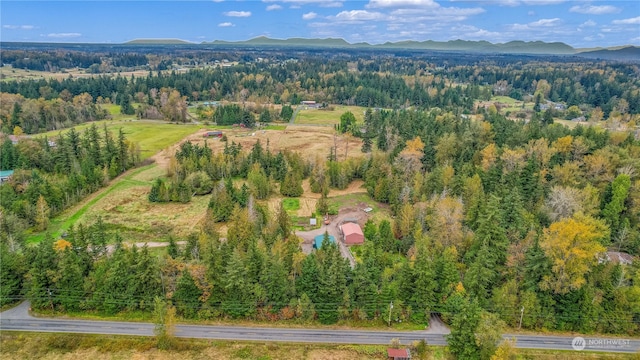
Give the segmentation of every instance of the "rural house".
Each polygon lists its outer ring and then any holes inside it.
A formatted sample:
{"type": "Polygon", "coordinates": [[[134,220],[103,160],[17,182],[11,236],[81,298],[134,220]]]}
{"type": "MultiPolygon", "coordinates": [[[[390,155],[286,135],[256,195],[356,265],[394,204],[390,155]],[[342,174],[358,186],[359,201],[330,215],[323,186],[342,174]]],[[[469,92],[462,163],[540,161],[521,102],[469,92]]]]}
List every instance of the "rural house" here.
{"type": "Polygon", "coordinates": [[[364,236],[359,224],[353,223],[348,222],[341,225],[341,230],[343,234],[344,238],[344,243],[348,245],[361,244],[364,242],[364,236]]]}

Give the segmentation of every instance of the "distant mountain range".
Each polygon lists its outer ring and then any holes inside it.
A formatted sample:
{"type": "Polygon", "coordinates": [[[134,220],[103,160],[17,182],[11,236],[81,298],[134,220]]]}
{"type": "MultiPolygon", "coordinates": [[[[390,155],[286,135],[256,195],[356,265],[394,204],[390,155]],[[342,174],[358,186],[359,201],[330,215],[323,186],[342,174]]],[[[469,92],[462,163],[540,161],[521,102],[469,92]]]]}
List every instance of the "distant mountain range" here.
{"type": "MultiPolygon", "coordinates": [[[[243,41],[229,41],[217,40],[210,42],[204,42],[200,44],[209,45],[242,46],[315,47],[366,49],[395,49],[472,52],[480,53],[531,54],[573,55],[590,58],[640,60],[640,47],[632,46],[620,46],[609,48],[576,49],[562,42],[520,41],[512,41],[505,43],[491,43],[487,41],[477,41],[455,40],[443,42],[429,40],[425,41],[411,41],[389,42],[374,45],[364,42],[351,44],[340,38],[312,39],[299,38],[275,39],[263,36],[243,41]]],[[[136,39],[125,44],[196,44],[176,39],[136,39]]]]}

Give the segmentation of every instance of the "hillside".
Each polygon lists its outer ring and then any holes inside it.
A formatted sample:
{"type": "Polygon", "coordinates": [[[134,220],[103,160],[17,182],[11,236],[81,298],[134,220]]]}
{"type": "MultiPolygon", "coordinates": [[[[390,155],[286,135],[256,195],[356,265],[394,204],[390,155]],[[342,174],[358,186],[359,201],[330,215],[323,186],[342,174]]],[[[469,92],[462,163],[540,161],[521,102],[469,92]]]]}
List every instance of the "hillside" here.
{"type": "Polygon", "coordinates": [[[618,60],[633,60],[637,61],[640,60],[640,47],[632,46],[629,46],[616,49],[606,49],[591,51],[583,52],[576,54],[578,56],[593,59],[618,60]]]}
{"type": "Polygon", "coordinates": [[[443,42],[429,40],[425,41],[409,41],[389,42],[374,45],[364,42],[352,44],[342,39],[331,38],[321,39],[289,38],[291,39],[273,39],[263,36],[248,40],[233,42],[228,41],[216,40],[212,42],[205,42],[202,44],[219,45],[258,46],[306,46],[329,47],[346,47],[380,49],[406,49],[423,50],[446,51],[464,51],[469,52],[543,54],[573,54],[577,51],[569,45],[559,42],[547,43],[540,41],[527,42],[521,41],[515,41],[494,44],[487,41],[477,41],[455,40],[443,42]]]}

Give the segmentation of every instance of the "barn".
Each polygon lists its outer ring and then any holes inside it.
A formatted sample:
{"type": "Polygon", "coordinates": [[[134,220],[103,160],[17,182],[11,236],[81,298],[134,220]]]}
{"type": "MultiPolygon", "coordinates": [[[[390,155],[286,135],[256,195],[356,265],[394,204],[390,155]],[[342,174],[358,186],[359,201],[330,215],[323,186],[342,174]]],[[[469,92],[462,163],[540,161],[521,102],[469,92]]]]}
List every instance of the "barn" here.
{"type": "Polygon", "coordinates": [[[364,236],[362,231],[359,225],[355,223],[348,222],[341,225],[341,230],[343,234],[345,244],[349,245],[360,244],[364,243],[364,236]]]}

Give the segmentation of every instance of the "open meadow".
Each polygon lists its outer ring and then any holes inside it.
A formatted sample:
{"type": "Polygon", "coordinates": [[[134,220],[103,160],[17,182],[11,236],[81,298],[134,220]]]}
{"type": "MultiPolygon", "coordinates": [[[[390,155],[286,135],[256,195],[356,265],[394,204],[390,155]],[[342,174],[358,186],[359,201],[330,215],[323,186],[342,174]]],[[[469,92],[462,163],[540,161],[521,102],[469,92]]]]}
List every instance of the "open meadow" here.
{"type": "MultiPolygon", "coordinates": [[[[149,70],[138,70],[118,72],[102,73],[90,73],[85,71],[85,69],[73,68],[55,72],[32,70],[17,68],[5,65],[6,66],[0,66],[0,81],[17,81],[49,79],[63,80],[70,77],[77,78],[85,78],[103,76],[109,76],[113,77],[120,76],[130,78],[131,76],[136,77],[145,77],[149,75],[149,70]]],[[[183,70],[177,72],[185,72],[183,70]]],[[[170,72],[165,70],[164,72],[170,72]]]]}
{"type": "Polygon", "coordinates": [[[307,108],[303,105],[299,105],[299,110],[295,120],[295,124],[330,125],[339,124],[341,115],[349,111],[353,113],[358,123],[364,122],[364,114],[366,108],[358,106],[330,105],[328,109],[323,109],[307,108]]]}
{"type": "MultiPolygon", "coordinates": [[[[76,131],[81,132],[94,124],[101,130],[106,125],[107,129],[117,136],[119,129],[123,130],[128,140],[139,145],[141,152],[141,158],[145,159],[155,154],[159,151],[181,140],[186,136],[195,132],[202,128],[202,125],[184,124],[174,124],[162,121],[150,120],[105,120],[82,124],[74,127],[76,131]]],[[[54,138],[60,134],[68,132],[69,129],[51,131],[37,135],[38,137],[43,136],[54,138]]]]}

